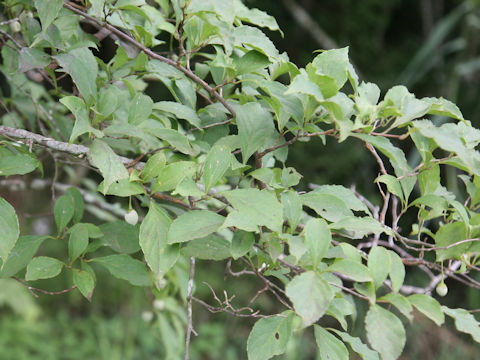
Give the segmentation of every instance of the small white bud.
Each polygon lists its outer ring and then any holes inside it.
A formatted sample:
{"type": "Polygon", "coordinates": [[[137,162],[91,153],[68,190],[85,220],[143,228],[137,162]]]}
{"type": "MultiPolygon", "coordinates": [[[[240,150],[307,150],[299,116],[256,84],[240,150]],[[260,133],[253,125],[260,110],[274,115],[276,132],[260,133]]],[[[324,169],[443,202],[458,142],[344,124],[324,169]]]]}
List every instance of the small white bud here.
{"type": "Polygon", "coordinates": [[[448,291],[448,288],[443,281],[437,285],[436,290],[437,294],[442,297],[447,295],[448,291]]]}
{"type": "Polygon", "coordinates": [[[163,300],[157,299],[153,302],[153,306],[156,310],[161,311],[165,308],[165,302],[163,300]]]}
{"type": "Polygon", "coordinates": [[[154,314],[150,311],[143,311],[141,315],[143,321],[147,322],[148,323],[152,321],[154,314]]]}
{"type": "Polygon", "coordinates": [[[136,225],[138,222],[138,213],[133,209],[132,209],[126,213],[124,217],[125,221],[130,224],[132,225],[136,225]]]}
{"type": "Polygon", "coordinates": [[[15,21],[9,24],[10,30],[14,33],[20,32],[21,30],[21,24],[17,21],[15,21]]]}

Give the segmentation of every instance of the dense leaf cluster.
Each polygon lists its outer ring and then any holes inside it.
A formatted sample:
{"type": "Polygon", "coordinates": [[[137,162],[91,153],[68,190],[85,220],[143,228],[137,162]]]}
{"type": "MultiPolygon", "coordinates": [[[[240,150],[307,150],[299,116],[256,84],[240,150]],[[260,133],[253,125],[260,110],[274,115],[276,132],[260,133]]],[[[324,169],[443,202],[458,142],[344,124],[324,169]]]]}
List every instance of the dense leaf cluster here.
{"type": "MultiPolygon", "coordinates": [[[[3,96],[8,111],[0,119],[0,174],[7,184],[11,175],[42,174],[41,154],[47,151],[55,159],[55,173],[44,172],[53,189],[62,173],[74,173],[83,165],[90,170],[54,200],[54,219],[58,232],[49,236],[21,235],[16,211],[7,200],[0,198],[0,277],[22,276],[26,282],[56,277],[62,272],[70,272],[73,286],[90,300],[97,285],[95,272],[98,265],[135,286],[150,287],[166,302],[165,315],[158,319],[163,329],[183,338],[186,331],[187,357],[192,326],[192,300],[215,312],[225,311],[233,315],[259,317],[247,340],[248,359],[267,359],[285,352],[291,334],[312,326],[321,358],[347,359],[351,350],[365,359],[397,359],[403,351],[406,336],[402,318],[412,321],[414,307],[440,326],[446,315],[455,319],[457,329],[480,341],[480,326],[467,310],[442,307],[432,296],[432,290],[448,276],[477,289],[480,285],[471,274],[478,269],[480,222],[480,155],[475,148],[480,142],[480,130],[473,128],[454,104],[442,98],[417,98],[403,86],[392,87],[383,97],[377,84],[360,81],[348,57],[348,48],[321,51],[305,68],[298,68],[285,53],[280,53],[262,30],[280,31],[274,18],[261,11],[247,8],[240,0],[199,0],[115,1],[93,0],[81,4],[61,1],[4,1],[9,19],[0,22],[2,72],[9,87],[3,96]],[[375,180],[384,203],[377,207],[354,190],[340,185],[322,184],[303,194],[295,190],[302,176],[288,164],[288,148],[298,141],[343,141],[349,138],[358,140],[359,149],[369,151],[379,164],[379,175],[375,180]],[[270,295],[284,310],[276,314],[263,314],[254,307],[257,294],[252,294],[253,308],[234,309],[227,300],[217,308],[193,296],[195,260],[225,261],[232,276],[231,264],[245,267],[242,273],[259,277],[270,295]],[[99,209],[119,215],[110,202],[128,198],[128,216],[113,221],[87,220],[85,209],[98,216],[99,209]],[[465,184],[466,195],[451,193],[442,181],[441,167],[454,167],[465,184]],[[365,318],[366,340],[349,335],[359,300],[370,306],[365,318]],[[47,241],[65,241],[67,251],[62,259],[36,252],[47,241]],[[425,273],[428,285],[405,283],[406,265],[417,267],[425,273]],[[105,37],[116,42],[115,54],[108,62],[97,57],[105,37]],[[417,148],[421,161],[410,165],[402,149],[403,144],[417,148]],[[160,99],[147,90],[151,83],[160,83],[170,94],[160,99]],[[406,212],[418,220],[410,229],[399,226],[406,212]],[[321,327],[323,318],[329,316],[338,320],[339,329],[321,327]],[[85,208],[92,190],[97,192],[93,207],[85,208]],[[190,257],[190,277],[180,270],[190,257]]],[[[165,343],[166,353],[173,358],[185,351],[178,340],[165,343]]]]}

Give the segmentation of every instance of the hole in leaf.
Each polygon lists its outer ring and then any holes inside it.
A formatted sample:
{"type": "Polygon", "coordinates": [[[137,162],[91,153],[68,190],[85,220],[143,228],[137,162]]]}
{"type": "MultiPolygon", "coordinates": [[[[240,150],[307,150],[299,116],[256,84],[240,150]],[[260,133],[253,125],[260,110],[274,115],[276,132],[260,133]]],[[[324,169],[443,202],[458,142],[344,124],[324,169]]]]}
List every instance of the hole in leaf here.
{"type": "Polygon", "coordinates": [[[275,337],[278,341],[279,340],[279,336],[280,337],[278,332],[276,334],[275,332],[275,337]]]}

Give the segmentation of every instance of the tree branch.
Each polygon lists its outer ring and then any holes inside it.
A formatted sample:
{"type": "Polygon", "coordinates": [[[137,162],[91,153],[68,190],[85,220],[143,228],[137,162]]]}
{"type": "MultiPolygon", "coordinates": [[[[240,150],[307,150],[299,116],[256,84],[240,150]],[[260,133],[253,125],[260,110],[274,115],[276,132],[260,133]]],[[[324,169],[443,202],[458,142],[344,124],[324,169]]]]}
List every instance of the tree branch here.
{"type": "Polygon", "coordinates": [[[312,18],[306,10],[299,5],[296,1],[292,0],[283,0],[284,5],[291,13],[291,14],[298,25],[311,35],[312,39],[320,46],[324,48],[325,50],[329,49],[333,49],[338,47],[335,41],[330,38],[326,33],[312,18]]]}
{"type": "MultiPolygon", "coordinates": [[[[53,150],[67,153],[75,156],[81,158],[89,154],[89,148],[85,146],[58,141],[26,130],[12,128],[4,126],[0,126],[0,134],[8,138],[24,139],[53,150]]],[[[133,160],[125,157],[119,156],[122,163],[126,165],[130,164],[133,160]]],[[[143,170],[145,163],[141,162],[137,162],[134,167],[139,170],[143,170]]]]}

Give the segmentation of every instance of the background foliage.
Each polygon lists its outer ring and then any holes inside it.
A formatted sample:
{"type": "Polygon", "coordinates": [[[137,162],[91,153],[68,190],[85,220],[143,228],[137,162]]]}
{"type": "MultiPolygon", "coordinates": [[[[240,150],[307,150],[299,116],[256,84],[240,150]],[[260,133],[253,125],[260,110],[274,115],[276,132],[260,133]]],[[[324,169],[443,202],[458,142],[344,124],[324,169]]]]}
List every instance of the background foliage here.
{"type": "MultiPolygon", "coordinates": [[[[2,22],[18,16],[21,32],[9,23],[2,26],[3,125],[47,134],[59,140],[74,142],[79,135],[92,151],[91,163],[100,169],[102,177],[85,164],[50,151],[35,150],[39,161],[29,155],[28,145],[14,150],[8,137],[1,148],[3,161],[14,153],[16,163],[25,166],[16,173],[31,173],[27,176],[2,178],[1,196],[14,206],[21,223],[22,234],[52,234],[68,225],[61,213],[78,205],[78,194],[71,190],[65,197],[66,183],[78,186],[85,201],[84,223],[103,224],[121,219],[130,205],[127,197],[100,196],[95,190],[104,177],[103,194],[110,183],[130,177],[105,156],[109,151],[104,142],[91,142],[87,133],[100,136],[101,123],[117,109],[110,108],[112,102],[130,104],[122,115],[137,126],[151,106],[166,125],[166,118],[180,129],[208,124],[208,116],[224,122],[227,118],[221,106],[198,118],[186,108],[167,101],[178,101],[191,108],[204,102],[188,90],[186,85],[177,72],[151,60],[145,69],[146,59],[134,48],[122,42],[125,54],[118,49],[110,36],[105,37],[93,54],[109,64],[119,77],[127,77],[130,93],[96,92],[95,75],[104,76],[105,68],[81,48],[95,47],[97,30],[93,23],[82,21],[65,10],[59,10],[60,18],[48,18],[52,8],[41,10],[40,2],[4,2],[2,22]],[[45,21],[62,27],[61,37],[75,36],[76,45],[67,49],[59,46],[57,34],[43,30],[45,21]],[[47,55],[56,60],[57,69],[49,67],[51,61],[35,49],[57,49],[47,55]],[[95,108],[91,126],[80,98],[95,108]],[[12,60],[16,41],[20,43],[20,57],[12,60]],[[153,98],[153,107],[141,91],[153,98]],[[53,192],[56,201],[55,212],[51,198],[53,192]],[[47,182],[54,175],[55,186],[47,182]],[[55,71],[56,80],[48,80],[55,71]],[[73,117],[77,119],[72,133],[73,117]],[[67,74],[62,76],[59,67],[67,74]]],[[[478,66],[476,36],[478,24],[478,7],[474,1],[309,1],[247,1],[247,5],[265,10],[276,18],[283,32],[265,30],[281,52],[286,51],[293,63],[303,67],[317,55],[311,53],[318,48],[350,46],[349,56],[363,80],[376,82],[384,94],[392,86],[404,83],[417,98],[428,96],[445,97],[459,104],[465,118],[475,124],[478,112],[476,83],[478,66]],[[297,19],[303,8],[328,36],[312,38],[297,19]]],[[[177,299],[185,298],[189,269],[188,256],[182,257],[167,278],[151,290],[133,287],[125,281],[115,279],[102,266],[94,266],[97,286],[89,304],[77,290],[51,296],[44,294],[34,301],[26,287],[11,279],[3,279],[0,349],[8,349],[0,358],[72,358],[139,359],[155,357],[177,358],[183,354],[186,318],[185,303],[177,299]]],[[[359,151],[358,139],[347,139],[343,144],[328,140],[325,147],[321,141],[297,142],[289,148],[288,165],[304,175],[296,189],[309,191],[308,183],[353,185],[375,205],[381,206],[383,200],[372,180],[377,177],[378,165],[367,151],[359,151]]],[[[234,317],[226,313],[211,314],[202,306],[194,304],[194,328],[200,335],[192,340],[191,358],[244,358],[247,338],[256,319],[234,317]]],[[[113,236],[96,238],[97,229],[71,228],[62,241],[44,240],[37,255],[73,260],[84,253],[85,237],[96,257],[111,256],[112,251],[138,255],[139,245],[121,242],[121,232],[133,231],[123,221],[99,227],[102,232],[113,236]],[[77,250],[68,241],[80,244],[77,250]]],[[[468,336],[450,332],[450,327],[439,328],[419,314],[412,325],[408,323],[406,357],[452,358],[442,346],[454,347],[458,357],[475,358],[475,347],[468,336]]],[[[263,285],[262,280],[251,277],[234,277],[226,271],[226,263],[200,260],[196,262],[195,297],[218,306],[205,280],[223,298],[222,289],[234,297],[235,307],[245,306],[263,285]]],[[[188,140],[158,127],[150,127],[139,136],[154,142],[149,148],[138,147],[138,142],[128,140],[129,136],[139,137],[132,128],[110,128],[108,143],[116,152],[130,157],[166,145],[181,151],[168,158],[168,164],[185,159],[196,150],[188,140]]],[[[174,24],[162,20],[153,27],[129,28],[143,44],[156,45],[168,56],[181,51],[170,35],[174,24]]],[[[295,332],[283,356],[289,359],[310,359],[317,353],[315,339],[327,337],[318,326],[315,331],[295,332]]],[[[478,309],[478,291],[447,280],[450,291],[442,303],[451,308],[478,309]]],[[[63,272],[53,280],[40,280],[55,274],[58,268],[50,263],[49,274],[19,273],[37,288],[57,292],[72,285],[71,274],[63,272]]],[[[463,184],[457,180],[458,170],[442,165],[443,185],[460,198],[466,199],[463,184]]],[[[220,147],[208,152],[215,139],[227,133],[205,132],[202,162],[207,163],[209,153],[217,165],[228,149],[220,147]]],[[[285,309],[276,299],[261,293],[254,306],[263,314],[279,313],[285,309]]],[[[363,324],[367,303],[356,301],[357,321],[349,320],[352,334],[366,340],[363,324]]],[[[411,142],[402,146],[409,164],[419,164],[421,157],[411,142]]],[[[124,8],[117,4],[118,12],[140,20],[145,14],[125,2],[124,8]]],[[[424,279],[415,269],[409,268],[406,282],[422,286],[424,279]]],[[[147,213],[147,200],[140,195],[132,203],[143,218],[147,213]]],[[[227,58],[206,56],[221,71],[230,71],[227,58]]],[[[141,194],[143,190],[133,186],[116,190],[116,195],[141,194]]],[[[172,214],[182,214],[175,202],[169,206],[161,197],[160,202],[172,214]]],[[[213,173],[202,178],[202,183],[215,185],[220,179],[213,173]]],[[[180,181],[173,185],[154,185],[153,191],[172,191],[180,181]]],[[[256,152],[243,143],[241,161],[256,152]]],[[[271,246],[266,252],[271,255],[278,252],[278,241],[269,238],[271,246]]],[[[187,182],[179,194],[198,196],[187,182]]],[[[321,326],[340,328],[333,319],[322,319],[321,326]]],[[[273,216],[262,224],[272,229],[278,226],[273,216]]],[[[140,285],[150,280],[140,276],[127,280],[140,285]]],[[[415,214],[406,213],[405,225],[415,222],[415,214]]],[[[184,255],[200,254],[199,248],[191,246],[184,255]]],[[[92,2],[91,13],[102,14],[97,2],[92,2]]],[[[249,111],[263,112],[253,105],[244,113],[247,124],[249,111]]],[[[204,256],[222,258],[221,249],[204,256]]],[[[163,216],[151,209],[156,225],[163,216]]],[[[190,164],[185,162],[179,172],[188,174],[190,164]]],[[[273,186],[263,174],[259,174],[257,180],[273,186]]],[[[90,277],[86,275],[85,297],[90,297],[88,284],[90,277]]],[[[184,29],[191,36],[199,36],[193,27],[184,29]]],[[[111,80],[107,77],[100,80],[105,90],[111,80]]],[[[250,61],[244,63],[246,73],[253,71],[250,61]]],[[[390,183],[391,194],[403,192],[390,183]]],[[[128,275],[116,273],[107,267],[113,275],[124,279],[128,275]]],[[[234,270],[241,270],[242,262],[234,262],[234,270]]],[[[273,54],[253,59],[260,63],[273,54]]],[[[474,207],[467,216],[472,226],[474,207]]],[[[155,160],[162,164],[166,159],[159,155],[155,160]]],[[[276,152],[277,161],[282,161],[282,153],[276,152]]],[[[199,67],[194,70],[199,74],[207,70],[199,67]]],[[[248,93],[239,102],[249,102],[248,93]]],[[[266,258],[257,259],[258,268],[266,258]]],[[[438,152],[437,157],[447,156],[445,152],[438,152]]],[[[80,213],[68,216],[80,219],[80,213]]],[[[81,275],[89,271],[81,267],[81,275]]],[[[233,205],[235,199],[226,197],[233,205]]]]}

